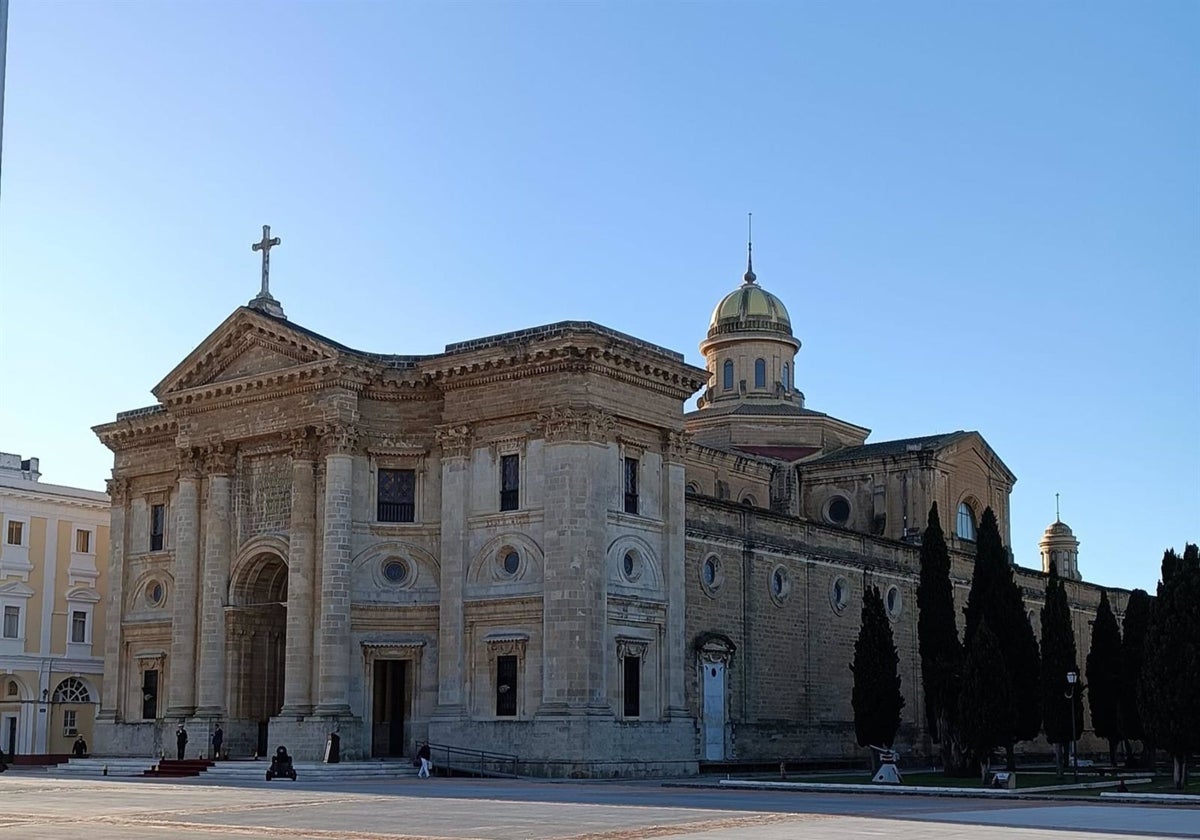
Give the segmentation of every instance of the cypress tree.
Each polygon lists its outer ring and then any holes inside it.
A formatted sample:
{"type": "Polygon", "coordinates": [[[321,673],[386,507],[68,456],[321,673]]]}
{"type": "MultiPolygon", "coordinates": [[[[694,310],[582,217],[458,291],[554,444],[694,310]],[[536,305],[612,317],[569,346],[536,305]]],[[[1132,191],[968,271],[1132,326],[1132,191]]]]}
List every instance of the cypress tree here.
{"type": "Polygon", "coordinates": [[[1068,684],[1067,672],[1079,672],[1077,651],[1064,584],[1052,562],[1047,582],[1044,605],[1041,612],[1042,633],[1041,650],[1042,659],[1041,686],[1042,713],[1047,741],[1055,746],[1057,772],[1061,776],[1064,747],[1082,731],[1082,686],[1077,683],[1073,688],[1068,684]]]}
{"type": "Polygon", "coordinates": [[[937,502],[929,510],[927,526],[923,533],[920,555],[920,578],[917,590],[919,648],[921,659],[927,725],[934,742],[942,745],[944,771],[950,772],[954,767],[952,725],[957,697],[957,676],[961,667],[962,649],[955,620],[953,590],[950,574],[950,560],[939,518],[937,502]]]}
{"type": "Polygon", "coordinates": [[[1163,564],[1163,578],[1152,606],[1145,639],[1143,672],[1138,694],[1138,708],[1148,735],[1172,756],[1174,786],[1181,790],[1187,782],[1187,758],[1200,748],[1200,615],[1196,608],[1200,600],[1200,550],[1189,543],[1181,557],[1171,550],[1165,553],[1163,564]]]}
{"type": "MultiPolygon", "coordinates": [[[[1145,741],[1146,733],[1138,708],[1137,697],[1142,677],[1144,658],[1144,642],[1153,599],[1147,592],[1141,589],[1135,589],[1131,593],[1127,603],[1123,623],[1121,695],[1120,706],[1122,729],[1125,738],[1145,741]]],[[[1153,749],[1144,743],[1144,760],[1149,761],[1149,766],[1153,766],[1153,749]]]]}
{"type": "MultiPolygon", "coordinates": [[[[1091,648],[1087,658],[1086,668],[1089,702],[1095,735],[1109,740],[1109,764],[1116,766],[1117,743],[1124,737],[1121,713],[1121,683],[1123,671],[1121,634],[1116,619],[1109,604],[1106,591],[1102,590],[1093,629],[1091,648]]],[[[1043,662],[1047,654],[1043,641],[1043,662]]]]}
{"type": "Polygon", "coordinates": [[[1039,734],[1041,727],[1041,694],[1039,686],[1040,659],[1037,640],[1030,625],[1021,593],[1014,578],[1007,551],[1001,540],[994,512],[988,506],[982,515],[977,537],[975,569],[967,605],[964,644],[968,645],[981,623],[986,621],[997,638],[1006,671],[1012,686],[1013,713],[1009,718],[1012,728],[1005,745],[1010,769],[1014,767],[1013,745],[1016,741],[1033,739],[1039,734]]]}
{"type": "Polygon", "coordinates": [[[1012,727],[1013,704],[1010,686],[997,637],[990,631],[985,618],[978,626],[966,648],[961,689],[956,716],[959,735],[978,763],[982,780],[985,784],[992,750],[1007,743],[1012,727]]]}
{"type": "Polygon", "coordinates": [[[850,667],[854,675],[852,696],[857,742],[860,746],[878,746],[891,748],[900,724],[900,714],[905,702],[900,692],[900,677],[898,673],[898,655],[882,598],[877,587],[868,586],[864,592],[859,635],[855,644],[854,660],[850,667]]]}

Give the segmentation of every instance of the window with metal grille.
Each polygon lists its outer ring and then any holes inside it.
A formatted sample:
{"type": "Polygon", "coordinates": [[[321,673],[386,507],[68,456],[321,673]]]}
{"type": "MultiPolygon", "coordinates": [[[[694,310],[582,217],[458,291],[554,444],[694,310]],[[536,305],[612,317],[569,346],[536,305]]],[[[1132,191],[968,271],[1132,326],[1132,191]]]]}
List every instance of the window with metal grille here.
{"type": "Polygon", "coordinates": [[[517,716],[517,697],[518,657],[510,655],[497,657],[496,710],[496,716],[517,716]]]}
{"type": "Polygon", "coordinates": [[[165,525],[165,505],[159,504],[151,505],[150,551],[161,551],[164,547],[165,525]]]}
{"type": "Polygon", "coordinates": [[[639,460],[635,458],[626,458],[624,462],[624,509],[625,513],[637,514],[639,505],[638,500],[638,480],[639,460]]]}
{"type": "Polygon", "coordinates": [[[158,670],[151,669],[143,672],[142,691],[142,719],[147,720],[156,719],[158,702],[158,670]]]}
{"type": "Polygon", "coordinates": [[[641,657],[627,655],[624,659],[624,684],[623,713],[626,718],[640,716],[640,679],[641,657]]]}
{"type": "Polygon", "coordinates": [[[407,469],[380,469],[378,473],[377,520],[381,522],[415,522],[415,470],[407,469]]]}
{"type": "Polygon", "coordinates": [[[519,454],[502,455],[500,462],[500,511],[518,510],[519,506],[519,483],[520,479],[519,472],[519,454]]]}
{"type": "Polygon", "coordinates": [[[87,615],[85,611],[72,611],[71,630],[71,641],[74,643],[84,643],[86,639],[87,621],[87,615]]]}

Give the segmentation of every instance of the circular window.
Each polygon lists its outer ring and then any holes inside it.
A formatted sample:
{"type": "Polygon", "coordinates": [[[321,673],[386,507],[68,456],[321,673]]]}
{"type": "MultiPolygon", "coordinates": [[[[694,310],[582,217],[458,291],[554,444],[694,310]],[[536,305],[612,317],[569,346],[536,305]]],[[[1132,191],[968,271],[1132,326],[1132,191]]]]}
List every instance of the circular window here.
{"type": "Polygon", "coordinates": [[[622,562],[622,570],[626,578],[631,581],[638,579],[641,573],[641,561],[639,556],[636,551],[630,550],[624,554],[622,562]]]}
{"type": "Polygon", "coordinates": [[[773,600],[777,603],[781,603],[786,600],[790,592],[790,576],[786,568],[782,566],[776,566],[771,574],[770,583],[770,593],[773,600]]]}
{"type": "Polygon", "coordinates": [[[515,576],[520,567],[520,556],[518,552],[510,549],[502,554],[501,567],[504,573],[510,576],[515,576]]]}
{"type": "Polygon", "coordinates": [[[844,497],[840,496],[835,496],[827,503],[826,512],[826,517],[829,522],[836,525],[843,526],[849,521],[851,512],[850,502],[844,497]]]}
{"type": "Polygon", "coordinates": [[[842,614],[848,606],[850,598],[850,590],[848,581],[843,577],[837,577],[833,582],[830,588],[830,600],[832,608],[836,614],[842,614]]]}
{"type": "Polygon", "coordinates": [[[704,559],[700,567],[700,580],[702,588],[710,595],[716,592],[722,586],[724,579],[722,566],[717,556],[712,555],[704,559]]]}
{"type": "Polygon", "coordinates": [[[383,568],[383,576],[389,583],[396,584],[401,584],[408,578],[408,571],[407,567],[402,561],[393,558],[384,561],[383,568]]]}
{"type": "Polygon", "coordinates": [[[165,586],[159,581],[151,581],[146,588],[146,600],[149,605],[156,607],[161,605],[165,599],[165,586]]]}
{"type": "Polygon", "coordinates": [[[902,609],[902,597],[899,588],[893,585],[889,587],[885,596],[885,606],[888,617],[894,620],[900,616],[902,609]]]}

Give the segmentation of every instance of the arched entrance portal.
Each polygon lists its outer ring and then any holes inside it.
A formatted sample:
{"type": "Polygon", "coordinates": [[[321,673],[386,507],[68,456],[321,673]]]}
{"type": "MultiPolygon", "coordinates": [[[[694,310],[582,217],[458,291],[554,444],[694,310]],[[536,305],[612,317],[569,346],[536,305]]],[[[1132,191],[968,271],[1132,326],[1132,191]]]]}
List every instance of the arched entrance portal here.
{"type": "Polygon", "coordinates": [[[230,690],[228,706],[231,723],[256,724],[258,755],[268,755],[268,726],[270,718],[278,715],[282,707],[285,660],[288,569],[285,560],[276,553],[259,553],[244,564],[231,582],[231,604],[227,619],[230,690]]]}

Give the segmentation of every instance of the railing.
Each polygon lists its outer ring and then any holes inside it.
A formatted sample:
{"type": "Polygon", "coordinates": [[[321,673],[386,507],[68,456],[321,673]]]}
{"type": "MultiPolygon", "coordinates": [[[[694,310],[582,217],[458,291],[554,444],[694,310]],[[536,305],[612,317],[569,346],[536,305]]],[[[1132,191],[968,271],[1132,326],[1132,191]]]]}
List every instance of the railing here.
{"type": "Polygon", "coordinates": [[[429,743],[431,760],[436,770],[485,777],[517,778],[517,755],[464,748],[449,745],[429,743]]]}

